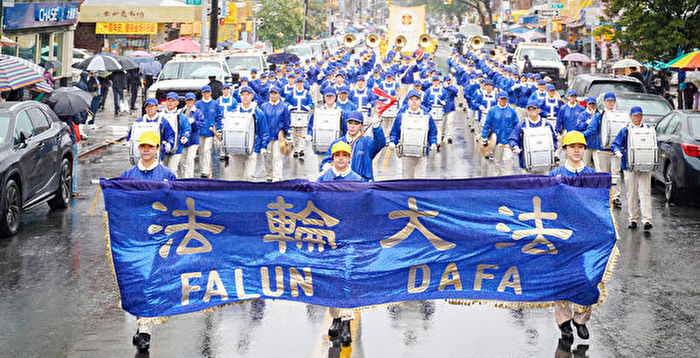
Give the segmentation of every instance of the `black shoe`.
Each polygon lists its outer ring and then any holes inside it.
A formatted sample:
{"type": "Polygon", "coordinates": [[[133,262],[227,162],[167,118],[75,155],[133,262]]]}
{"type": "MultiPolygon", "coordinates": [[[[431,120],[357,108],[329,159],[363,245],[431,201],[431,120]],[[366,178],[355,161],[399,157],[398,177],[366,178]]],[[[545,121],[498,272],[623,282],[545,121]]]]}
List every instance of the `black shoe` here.
{"type": "Polygon", "coordinates": [[[632,229],[636,229],[637,227],[637,223],[634,221],[633,221],[629,223],[628,228],[632,229]]]}
{"type": "Polygon", "coordinates": [[[612,202],[614,207],[617,208],[621,208],[621,202],[619,198],[614,198],[612,202]]]}
{"type": "Polygon", "coordinates": [[[340,334],[341,326],[341,319],[339,318],[334,318],[330,327],[328,331],[328,335],[333,338],[338,336],[340,334]]]}
{"type": "Polygon", "coordinates": [[[208,178],[208,175],[206,174],[201,174],[200,177],[203,178],[208,178]]]}
{"type": "Polygon", "coordinates": [[[571,320],[568,320],[560,325],[559,328],[561,331],[561,336],[563,340],[569,341],[573,341],[573,330],[571,326],[571,320]]]}
{"type": "Polygon", "coordinates": [[[272,183],[273,181],[273,179],[269,178],[267,179],[266,180],[267,183],[272,183]]]}
{"type": "Polygon", "coordinates": [[[299,152],[299,156],[300,158],[304,156],[305,154],[303,150],[299,152]]]}
{"type": "Polygon", "coordinates": [[[652,225],[650,222],[646,222],[645,224],[644,222],[643,228],[646,232],[647,231],[651,230],[653,226],[652,225]]]}
{"type": "Polygon", "coordinates": [[[447,139],[448,144],[452,144],[453,142],[453,137],[452,139],[451,137],[447,139]]]}
{"type": "Polygon", "coordinates": [[[342,345],[344,346],[348,346],[351,344],[352,340],[350,324],[350,320],[345,320],[347,321],[342,321],[341,328],[341,332],[340,336],[342,345]]]}
{"type": "Polygon", "coordinates": [[[149,350],[150,346],[150,334],[144,333],[139,333],[137,330],[137,333],[133,336],[132,341],[133,345],[136,346],[138,351],[141,352],[146,352],[149,350]]]}
{"type": "Polygon", "coordinates": [[[572,321],[573,324],[576,328],[578,337],[582,339],[588,339],[589,337],[589,332],[585,324],[578,324],[574,321],[572,321]]]}
{"type": "Polygon", "coordinates": [[[293,155],[294,158],[298,158],[299,157],[299,153],[298,152],[294,152],[293,155]]]}

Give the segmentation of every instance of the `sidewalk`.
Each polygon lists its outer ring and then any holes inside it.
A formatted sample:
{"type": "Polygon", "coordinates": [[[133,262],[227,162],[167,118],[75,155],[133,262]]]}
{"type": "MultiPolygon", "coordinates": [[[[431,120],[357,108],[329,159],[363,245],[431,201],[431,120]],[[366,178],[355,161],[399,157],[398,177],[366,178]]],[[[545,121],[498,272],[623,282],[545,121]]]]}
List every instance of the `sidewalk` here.
{"type": "MultiPolygon", "coordinates": [[[[87,125],[84,126],[84,131],[83,135],[87,135],[87,139],[82,140],[79,144],[79,158],[83,157],[117,142],[125,140],[132,122],[141,115],[141,110],[139,107],[129,115],[125,114],[118,116],[114,115],[113,97],[111,89],[105,104],[105,109],[98,111],[95,121],[96,129],[91,131],[87,125]]],[[[137,99],[137,107],[142,102],[137,99]]]]}

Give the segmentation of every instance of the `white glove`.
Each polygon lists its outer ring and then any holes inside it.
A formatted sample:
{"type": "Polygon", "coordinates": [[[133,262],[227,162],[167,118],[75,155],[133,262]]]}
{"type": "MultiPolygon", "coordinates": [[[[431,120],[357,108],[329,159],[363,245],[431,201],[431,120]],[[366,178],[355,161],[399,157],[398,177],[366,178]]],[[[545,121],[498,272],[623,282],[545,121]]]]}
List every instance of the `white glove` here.
{"type": "Polygon", "coordinates": [[[170,152],[172,148],[171,144],[167,142],[163,142],[163,145],[165,152],[170,152]]]}
{"type": "Polygon", "coordinates": [[[486,107],[484,106],[480,106],[479,108],[482,112],[485,111],[486,111],[486,107]]]}
{"type": "Polygon", "coordinates": [[[380,126],[381,122],[381,118],[380,118],[377,116],[373,116],[370,121],[371,124],[373,128],[377,128],[380,126]]]}
{"type": "Polygon", "coordinates": [[[395,149],[396,145],[395,143],[391,142],[389,144],[389,148],[391,149],[395,149]]]}
{"type": "Polygon", "coordinates": [[[182,144],[186,144],[188,142],[188,138],[184,136],[180,139],[180,143],[182,144]]]}
{"type": "Polygon", "coordinates": [[[435,152],[437,149],[437,144],[433,143],[435,144],[431,144],[430,146],[430,150],[431,152],[435,152]]]}
{"type": "Polygon", "coordinates": [[[260,150],[260,154],[264,156],[267,154],[267,149],[263,148],[260,150]]]}
{"type": "Polygon", "coordinates": [[[311,142],[312,140],[312,136],[308,134],[304,136],[304,140],[307,142],[311,142]]]}
{"type": "Polygon", "coordinates": [[[322,168],[322,172],[326,172],[328,171],[332,168],[332,164],[329,162],[324,164],[323,164],[322,168]]]}
{"type": "Polygon", "coordinates": [[[486,138],[482,138],[481,140],[481,144],[484,146],[487,146],[488,144],[488,140],[486,138]]]}
{"type": "Polygon", "coordinates": [[[513,148],[513,152],[517,154],[520,154],[522,150],[521,149],[520,147],[516,146],[514,147],[513,148]]]}
{"type": "Polygon", "coordinates": [[[123,144],[124,147],[130,147],[130,141],[125,141],[123,144]]]}
{"type": "Polygon", "coordinates": [[[615,153],[615,157],[621,159],[623,156],[621,152],[620,151],[616,151],[615,153]]]}
{"type": "Polygon", "coordinates": [[[190,124],[194,123],[194,118],[190,117],[188,117],[188,120],[190,124]]]}

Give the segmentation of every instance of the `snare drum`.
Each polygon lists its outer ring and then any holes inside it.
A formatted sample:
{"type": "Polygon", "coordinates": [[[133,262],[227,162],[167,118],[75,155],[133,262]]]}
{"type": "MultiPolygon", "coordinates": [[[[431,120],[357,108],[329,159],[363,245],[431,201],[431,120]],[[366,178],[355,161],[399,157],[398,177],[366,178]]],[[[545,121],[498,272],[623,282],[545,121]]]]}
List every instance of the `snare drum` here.
{"type": "MultiPolygon", "coordinates": [[[[131,129],[131,134],[129,140],[130,145],[129,150],[129,160],[132,165],[137,163],[140,159],[140,153],[138,148],[139,144],[139,139],[144,132],[153,131],[161,135],[160,121],[154,122],[134,122],[131,129]]],[[[159,150],[156,154],[156,160],[159,160],[160,152],[159,150]]]]}
{"type": "Polygon", "coordinates": [[[401,132],[398,149],[399,156],[414,157],[420,157],[426,155],[428,134],[429,122],[430,117],[427,115],[415,115],[404,113],[403,112],[401,120],[401,132]]]}
{"type": "Polygon", "coordinates": [[[222,146],[226,153],[232,155],[248,155],[254,152],[255,136],[255,118],[253,112],[241,112],[235,111],[226,113],[223,119],[222,146]]]}
{"type": "Polygon", "coordinates": [[[302,128],[306,129],[308,127],[309,117],[310,116],[309,112],[303,111],[291,111],[290,114],[291,123],[291,127],[296,128],[302,128]]]}
{"type": "Polygon", "coordinates": [[[549,126],[543,123],[540,127],[531,127],[527,126],[522,128],[523,144],[523,158],[524,166],[527,171],[533,171],[538,172],[543,171],[547,171],[554,166],[554,145],[552,133],[549,126]]]}
{"type": "Polygon", "coordinates": [[[342,110],[338,109],[316,109],[314,113],[314,120],[312,130],[313,134],[312,147],[315,152],[325,152],[329,149],[332,142],[340,137],[340,123],[342,115],[342,110]]]}
{"type": "Polygon", "coordinates": [[[658,164],[658,151],[656,137],[656,132],[654,128],[642,126],[644,127],[629,127],[627,138],[627,165],[629,170],[637,172],[649,172],[655,170],[658,164]]]}

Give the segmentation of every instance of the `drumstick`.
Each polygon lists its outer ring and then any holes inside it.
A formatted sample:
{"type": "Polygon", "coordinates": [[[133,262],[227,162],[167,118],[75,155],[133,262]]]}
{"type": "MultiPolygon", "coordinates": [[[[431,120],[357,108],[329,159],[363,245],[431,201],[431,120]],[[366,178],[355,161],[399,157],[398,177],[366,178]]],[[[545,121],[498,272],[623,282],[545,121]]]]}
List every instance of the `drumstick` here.
{"type": "Polygon", "coordinates": [[[304,137],[304,136],[295,132],[288,132],[291,133],[293,135],[303,139],[304,137]]]}

